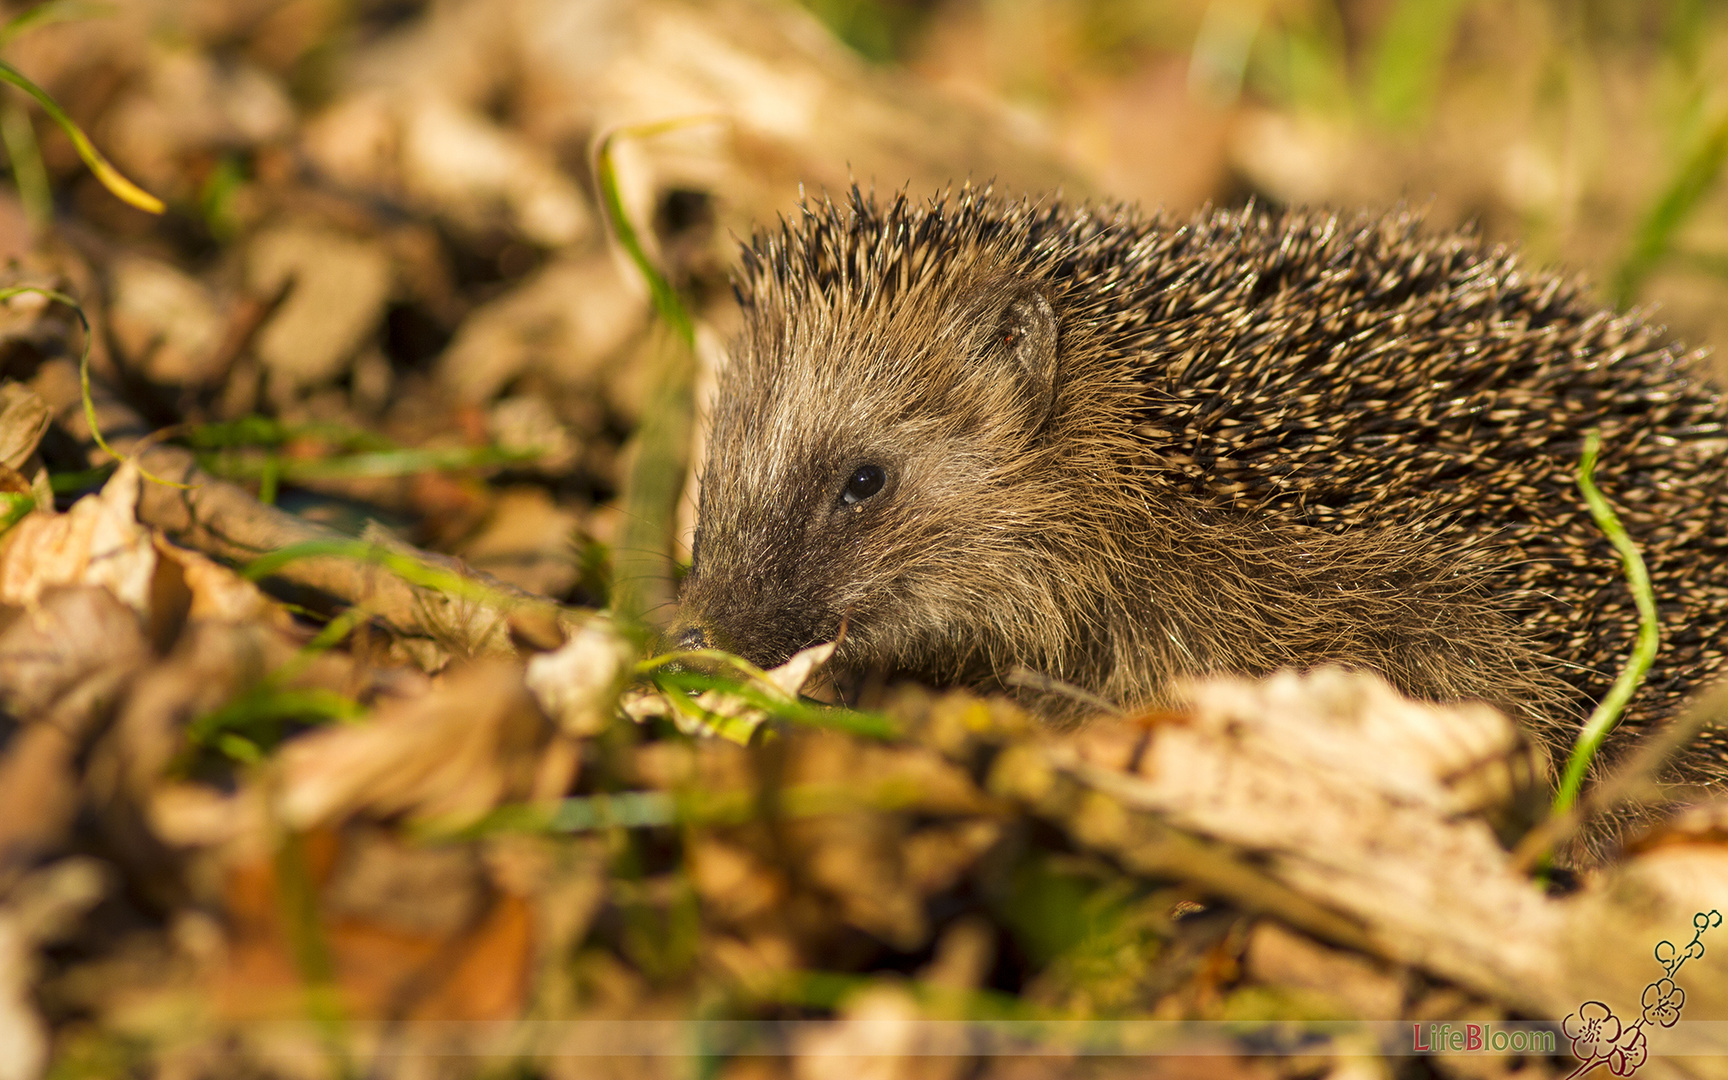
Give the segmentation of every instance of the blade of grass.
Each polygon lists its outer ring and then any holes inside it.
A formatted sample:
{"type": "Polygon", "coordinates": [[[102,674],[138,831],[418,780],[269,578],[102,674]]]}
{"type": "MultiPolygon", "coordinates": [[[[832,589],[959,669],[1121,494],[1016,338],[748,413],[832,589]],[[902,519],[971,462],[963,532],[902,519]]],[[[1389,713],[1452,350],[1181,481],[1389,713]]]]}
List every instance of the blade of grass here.
{"type": "Polygon", "coordinates": [[[1425,120],[1437,90],[1462,15],[1469,0],[1398,0],[1383,24],[1371,56],[1366,96],[1371,115],[1390,128],[1401,129],[1413,128],[1425,120]]]}
{"type": "Polygon", "coordinates": [[[890,740],[898,737],[898,727],[886,716],[837,707],[819,705],[773,695],[749,683],[686,671],[662,671],[652,678],[675,705],[684,698],[677,691],[715,690],[735,696],[776,718],[815,727],[841,731],[873,739],[890,740]]]}
{"type": "MultiPolygon", "coordinates": [[[[80,302],[68,295],[55,290],[34,286],[12,286],[0,289],[0,303],[17,295],[36,294],[66,305],[74,311],[84,332],[79,362],[81,392],[84,414],[92,437],[99,448],[119,462],[132,460],[110,446],[102,434],[95,411],[90,378],[90,358],[93,336],[90,322],[80,302]]],[[[152,482],[187,491],[193,486],[160,478],[139,466],[140,475],[152,482]]]]}
{"type": "Polygon", "coordinates": [[[457,447],[453,448],[410,449],[334,455],[322,458],[292,458],[274,454],[251,460],[216,454],[199,454],[199,464],[211,472],[226,478],[267,479],[286,481],[396,477],[429,472],[498,467],[532,462],[542,457],[538,452],[508,450],[496,447],[457,447]]]}
{"type": "Polygon", "coordinates": [[[317,888],[312,875],[304,837],[295,831],[285,831],[276,850],[275,863],[278,901],[293,960],[303,986],[306,1011],[320,1037],[335,1076],[344,1078],[356,1075],[347,1048],[350,1044],[333,958],[319,909],[317,888]]]}
{"type": "Polygon", "coordinates": [[[9,63],[0,60],[0,80],[15,86],[31,96],[69,137],[81,159],[101,183],[118,198],[137,208],[153,214],[162,214],[166,206],[161,200],[138,187],[117,170],[100,152],[50,95],[9,63]]]}
{"type": "Polygon", "coordinates": [[[27,31],[56,22],[63,22],[109,15],[115,10],[112,5],[101,3],[91,3],[84,0],[47,0],[14,16],[0,26],[0,49],[27,31]]]}
{"type": "Polygon", "coordinates": [[[99,488],[115,471],[116,465],[108,464],[92,469],[70,472],[50,473],[50,488],[56,494],[76,494],[99,488]]]}
{"type": "Polygon", "coordinates": [[[0,493],[0,535],[2,535],[36,508],[35,497],[27,493],[0,493]]]}
{"type": "Polygon", "coordinates": [[[377,565],[409,583],[450,596],[503,608],[513,607],[528,602],[453,571],[437,567],[379,545],[359,540],[315,540],[280,548],[254,560],[242,570],[242,576],[253,581],[269,576],[288,564],[302,559],[326,557],[345,558],[377,565]]]}
{"type": "Polygon", "coordinates": [[[695,329],[693,320],[672,283],[648,255],[624,205],[613,150],[620,137],[645,138],[697,124],[714,122],[718,117],[681,118],[618,129],[605,134],[596,145],[594,170],[606,217],[618,241],[647,284],[655,310],[672,338],[654,351],[658,366],[651,383],[655,388],[634,438],[635,454],[622,499],[623,527],[617,546],[611,600],[612,611],[621,621],[636,624],[671,597],[673,529],[678,499],[683,490],[690,429],[694,421],[695,329]]]}
{"type": "Polygon", "coordinates": [[[1640,287],[1656,266],[1670,254],[1677,232],[1716,184],[1728,159],[1728,108],[1725,108],[1706,128],[1689,153],[1685,155],[1669,182],[1640,222],[1628,251],[1616,271],[1613,288],[1614,303],[1623,307],[1633,302],[1640,287]]]}
{"type": "Polygon", "coordinates": [[[16,101],[7,102],[0,116],[0,130],[12,169],[13,179],[27,218],[33,227],[40,230],[50,226],[53,218],[53,196],[34,130],[26,110],[16,101]]]}
{"type": "Polygon", "coordinates": [[[1578,473],[1578,484],[1595,522],[1619,553],[1639,616],[1639,625],[1635,649],[1614,684],[1580,731],[1562,777],[1554,803],[1556,814],[1570,809],[1577,797],[1583,778],[1606,736],[1614,729],[1630,699],[1647,676],[1660,644],[1660,632],[1652,586],[1643,558],[1606,499],[1594,485],[1593,474],[1600,447],[1600,434],[1592,432],[1587,438],[1578,473]]]}

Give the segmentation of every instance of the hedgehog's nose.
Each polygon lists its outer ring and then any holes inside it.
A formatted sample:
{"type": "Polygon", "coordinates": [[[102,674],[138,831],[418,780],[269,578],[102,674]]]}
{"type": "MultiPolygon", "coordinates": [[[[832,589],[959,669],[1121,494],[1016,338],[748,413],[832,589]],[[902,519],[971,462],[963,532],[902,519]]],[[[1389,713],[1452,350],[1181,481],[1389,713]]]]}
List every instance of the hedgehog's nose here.
{"type": "Polygon", "coordinates": [[[676,641],[680,650],[696,650],[710,648],[710,643],[704,629],[699,626],[695,626],[684,630],[678,634],[676,641]]]}

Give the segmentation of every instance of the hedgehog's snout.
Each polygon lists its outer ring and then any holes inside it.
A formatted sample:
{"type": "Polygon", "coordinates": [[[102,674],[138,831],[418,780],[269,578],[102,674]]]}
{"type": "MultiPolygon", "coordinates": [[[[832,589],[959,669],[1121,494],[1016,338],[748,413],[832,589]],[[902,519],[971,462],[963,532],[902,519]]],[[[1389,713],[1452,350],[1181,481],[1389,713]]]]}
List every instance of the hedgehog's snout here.
{"type": "Polygon", "coordinates": [[[678,632],[675,639],[677,646],[680,650],[698,650],[712,647],[706,629],[700,626],[691,626],[678,632]]]}

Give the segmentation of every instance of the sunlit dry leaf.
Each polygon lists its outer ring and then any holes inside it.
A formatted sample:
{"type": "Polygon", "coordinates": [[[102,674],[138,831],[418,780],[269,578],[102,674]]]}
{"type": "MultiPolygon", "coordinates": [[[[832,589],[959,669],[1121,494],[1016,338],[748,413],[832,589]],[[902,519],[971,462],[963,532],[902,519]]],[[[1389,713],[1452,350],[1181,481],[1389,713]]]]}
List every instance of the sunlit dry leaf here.
{"type": "Polygon", "coordinates": [[[509,291],[474,310],[436,363],[439,380],[460,400],[479,403],[492,399],[511,381],[529,374],[542,374],[556,385],[592,388],[601,380],[604,365],[644,328],[648,303],[642,289],[631,287],[608,256],[591,256],[557,258],[509,291]]]}
{"type": "Polygon", "coordinates": [[[499,213],[524,238],[543,247],[562,247],[578,241],[592,226],[581,192],[537,146],[440,96],[429,95],[403,101],[402,176],[408,191],[460,225],[484,231],[489,215],[499,213]]]}
{"type": "Polygon", "coordinates": [[[814,675],[833,655],[838,642],[829,642],[809,647],[798,652],[785,663],[767,672],[768,681],[788,697],[796,697],[805,687],[814,675]]]}
{"type": "Polygon", "coordinates": [[[174,383],[197,382],[214,373],[209,366],[218,359],[217,352],[226,328],[224,319],[208,289],[201,282],[168,263],[132,255],[115,260],[108,269],[114,298],[109,310],[111,330],[122,353],[154,380],[174,383]]]}
{"type": "Polygon", "coordinates": [[[176,848],[226,847],[252,859],[262,858],[268,853],[271,836],[269,809],[260,789],[247,787],[229,795],[207,786],[188,783],[162,783],[151,789],[146,807],[147,823],[154,834],[166,844],[176,848]]]}
{"type": "Polygon", "coordinates": [[[545,712],[556,720],[564,731],[577,737],[598,734],[609,721],[621,686],[629,675],[636,649],[619,635],[609,620],[597,616],[582,626],[557,651],[536,655],[527,662],[525,683],[545,712]]]}
{"type": "Polygon", "coordinates": [[[578,570],[570,541],[580,523],[580,516],[556,505],[544,489],[526,486],[499,492],[486,527],[462,545],[458,553],[470,567],[537,594],[552,597],[564,594],[577,580],[578,570]]]}
{"type": "MultiPolygon", "coordinates": [[[[696,696],[695,705],[709,715],[701,720],[676,711],[672,715],[680,728],[690,734],[716,734],[740,744],[748,743],[758,729],[769,717],[768,712],[751,704],[740,696],[721,690],[707,690],[696,696]]],[[[809,647],[797,653],[785,663],[766,672],[766,688],[774,696],[787,701],[794,700],[822,665],[832,656],[836,643],[830,642],[809,647]]]]}
{"type": "Polygon", "coordinates": [[[48,1028],[36,1010],[33,998],[32,983],[36,967],[35,958],[21,927],[4,909],[0,909],[0,1080],[39,1080],[46,1066],[48,1057],[48,1028]]]}
{"type": "Polygon", "coordinates": [[[271,296],[290,282],[291,292],[258,334],[255,348],[259,358],[274,377],[292,387],[316,384],[336,377],[382,318],[391,280],[390,264],[382,246],[318,226],[287,225],[271,229],[253,238],[248,253],[248,284],[260,296],[271,296]]]}
{"type": "Polygon", "coordinates": [[[1405,980],[1362,957],[1321,945],[1271,920],[1262,920],[1255,925],[1248,942],[1245,960],[1249,976],[1263,983],[1320,994],[1338,1003],[1340,1014],[1367,1020],[1395,1020],[1400,1017],[1406,992],[1405,980]]]}
{"type": "Polygon", "coordinates": [[[120,602],[110,591],[95,585],[52,588],[0,631],[0,708],[26,721],[38,717],[64,695],[109,667],[121,666],[144,655],[148,648],[137,613],[120,602]]]}
{"type": "Polygon", "coordinates": [[[8,535],[8,541],[0,557],[0,602],[27,604],[35,602],[48,586],[70,584],[103,585],[140,613],[149,612],[151,581],[157,558],[149,533],[135,518],[140,478],[136,466],[127,461],[98,493],[82,498],[64,515],[34,514],[22,521],[8,535]]]}
{"type": "Polygon", "coordinates": [[[363,725],[314,732],[289,744],[280,755],[284,775],[278,805],[284,821],[301,829],[361,812],[381,817],[402,814],[455,827],[471,822],[505,800],[523,798],[531,790],[538,753],[552,730],[524,685],[521,668],[503,662],[485,660],[453,671],[431,692],[413,700],[387,702],[363,725]]]}
{"type": "Polygon", "coordinates": [[[171,544],[157,535],[155,545],[160,557],[175,564],[189,593],[188,619],[206,619],[238,623],[260,621],[284,630],[292,625],[292,618],[283,606],[266,595],[259,587],[228,568],[197,552],[171,544]]]}
{"type": "Polygon", "coordinates": [[[711,913],[721,919],[740,921],[768,913],[783,901],[787,888],[785,880],[748,850],[707,836],[696,844],[691,854],[690,869],[694,886],[711,913]]]}
{"type": "Polygon", "coordinates": [[[800,1032],[794,1039],[793,1075],[799,1080],[954,1080],[966,1074],[972,1062],[964,1055],[966,1035],[960,1028],[919,1023],[927,1019],[912,994],[905,988],[885,983],[868,987],[848,998],[839,1011],[841,1018],[817,1030],[800,1032]]]}

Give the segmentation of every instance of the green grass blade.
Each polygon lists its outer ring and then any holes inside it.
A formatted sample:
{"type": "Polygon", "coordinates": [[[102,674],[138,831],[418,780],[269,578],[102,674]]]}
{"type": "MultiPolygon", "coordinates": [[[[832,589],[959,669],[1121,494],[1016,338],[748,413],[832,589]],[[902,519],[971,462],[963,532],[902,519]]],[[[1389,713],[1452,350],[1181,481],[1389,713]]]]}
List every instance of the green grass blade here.
{"type": "Polygon", "coordinates": [[[543,456],[536,452],[507,450],[495,447],[458,447],[452,448],[410,449],[334,455],[322,458],[292,458],[274,454],[255,459],[236,458],[231,455],[209,454],[199,455],[200,465],[215,474],[232,479],[273,479],[282,482],[400,477],[425,473],[500,467],[531,463],[543,456]]]}
{"type": "Polygon", "coordinates": [[[315,540],[288,546],[269,553],[249,563],[242,571],[242,576],[255,582],[294,562],[309,558],[335,557],[370,563],[379,566],[412,585],[429,589],[445,595],[499,607],[517,607],[525,601],[450,570],[437,567],[379,545],[359,540],[315,540]]]}
{"type": "Polygon", "coordinates": [[[1630,699],[1647,676],[1659,647],[1660,633],[1652,585],[1643,558],[1606,499],[1594,485],[1593,473],[1600,447],[1599,435],[1593,432],[1588,436],[1578,474],[1578,484],[1594,520],[1619,553],[1640,619],[1635,649],[1613,686],[1580,731],[1562,777],[1554,803],[1556,814],[1569,809],[1575,802],[1586,773],[1607,735],[1614,729],[1630,699]]]}
{"type": "MultiPolygon", "coordinates": [[[[34,286],[13,286],[0,289],[0,302],[19,295],[36,294],[66,305],[75,312],[83,331],[83,341],[79,362],[81,392],[84,414],[93,439],[99,448],[120,463],[131,459],[109,445],[100,430],[92,396],[89,364],[93,337],[91,325],[80,302],[68,295],[55,290],[34,286]]],[[[187,490],[195,486],[162,479],[144,469],[139,465],[140,475],[153,482],[178,489],[187,490]]]]}
{"type": "Polygon", "coordinates": [[[1684,157],[1667,185],[1639,224],[1631,245],[1615,273],[1613,293],[1616,304],[1623,307],[1633,302],[1640,287],[1657,265],[1671,253],[1676,234],[1717,183],[1728,159],[1728,109],[1724,109],[1704,131],[1689,153],[1684,157]]]}
{"type": "Polygon", "coordinates": [[[612,149],[620,137],[647,137],[717,119],[709,117],[685,117],[610,131],[597,142],[595,174],[606,218],[622,247],[647,284],[655,310],[672,337],[655,351],[654,388],[634,438],[636,455],[622,496],[623,528],[616,549],[611,605],[621,622],[637,624],[671,597],[673,523],[686,472],[690,430],[694,422],[695,325],[671,281],[650,259],[624,205],[612,149]]]}
{"type": "Polygon", "coordinates": [[[1403,129],[1415,127],[1425,120],[1437,92],[1449,52],[1457,35],[1458,23],[1469,0],[1398,0],[1382,27],[1371,57],[1366,95],[1371,115],[1390,128],[1403,129]]]}
{"type": "Polygon", "coordinates": [[[687,349],[694,349],[694,323],[672,284],[648,256],[625,208],[617,176],[613,147],[619,137],[644,138],[682,128],[717,121],[715,117],[682,117],[656,123],[626,127],[609,132],[600,139],[596,151],[595,169],[606,217],[621,245],[648,285],[656,312],[687,349]]]}
{"type": "Polygon", "coordinates": [[[0,81],[9,83],[29,94],[68,135],[81,159],[102,184],[117,197],[129,204],[153,214],[163,213],[166,205],[159,199],[140,188],[122,174],[102,155],[78,126],[49,94],[8,62],[0,61],[0,81]]]}
{"type": "Polygon", "coordinates": [[[38,142],[27,112],[19,102],[8,102],[0,114],[0,130],[12,169],[14,182],[27,218],[34,228],[43,229],[52,223],[54,210],[52,192],[38,142]]]}
{"type": "Polygon", "coordinates": [[[0,536],[4,534],[36,508],[34,496],[28,493],[0,493],[0,536]]]}
{"type": "Polygon", "coordinates": [[[84,0],[48,0],[14,16],[0,26],[0,49],[27,31],[56,22],[63,22],[109,15],[115,10],[111,4],[91,3],[84,0]]]}

